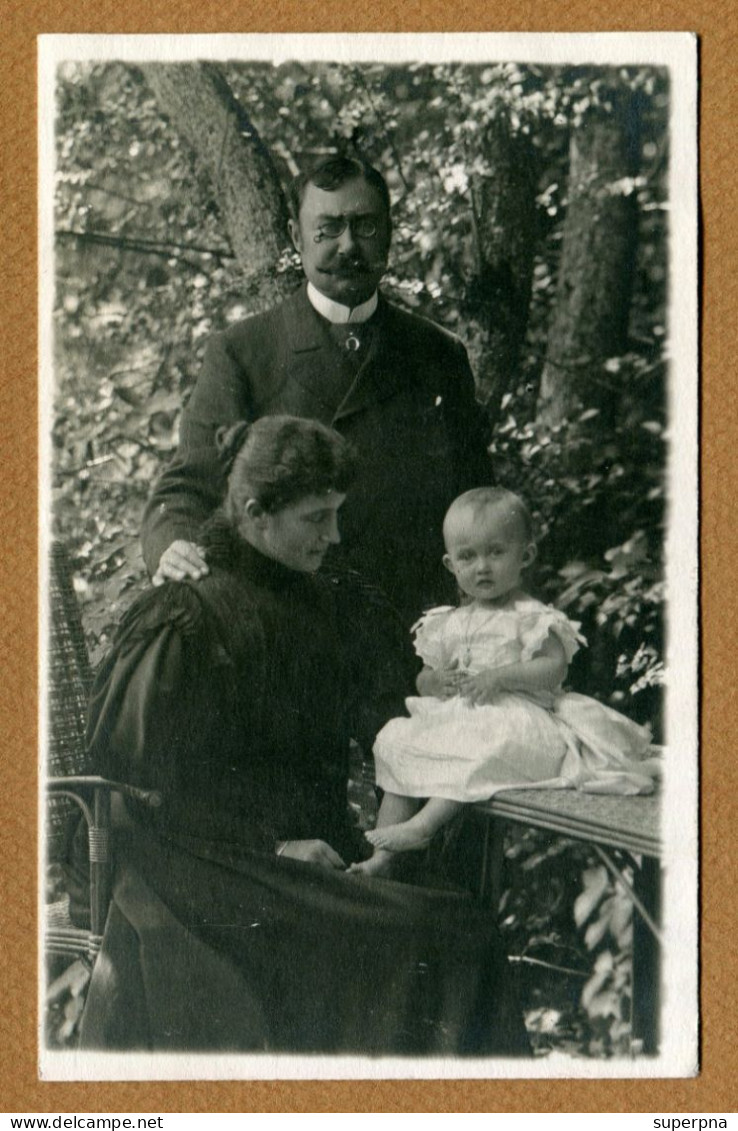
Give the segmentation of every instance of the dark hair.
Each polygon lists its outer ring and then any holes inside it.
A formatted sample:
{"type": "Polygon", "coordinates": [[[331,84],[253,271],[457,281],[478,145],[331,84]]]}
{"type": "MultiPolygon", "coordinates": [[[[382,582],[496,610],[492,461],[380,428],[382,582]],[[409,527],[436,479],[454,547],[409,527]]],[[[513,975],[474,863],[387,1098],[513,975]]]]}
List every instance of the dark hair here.
{"type": "Polygon", "coordinates": [[[457,497],[448,509],[444,523],[444,531],[450,515],[466,507],[472,510],[476,518],[489,507],[503,507],[509,517],[519,522],[525,541],[533,541],[533,525],[530,512],[524,500],[518,495],[502,487],[487,486],[472,489],[457,497]]]}
{"type": "Polygon", "coordinates": [[[255,499],[267,513],[274,513],[308,495],[325,493],[332,490],[344,493],[354,480],[356,472],[356,457],[352,448],[344,438],[318,421],[283,415],[263,417],[250,424],[242,422],[220,430],[216,439],[225,470],[229,472],[224,511],[230,522],[239,523],[248,500],[255,499]]]}
{"type": "Polygon", "coordinates": [[[328,191],[334,191],[343,185],[357,178],[361,178],[378,192],[382,199],[389,218],[391,205],[389,190],[386,181],[379,171],[361,158],[342,155],[336,155],[322,161],[310,171],[300,173],[293,179],[288,191],[290,209],[294,220],[299,221],[299,214],[306,190],[309,185],[328,191]]]}

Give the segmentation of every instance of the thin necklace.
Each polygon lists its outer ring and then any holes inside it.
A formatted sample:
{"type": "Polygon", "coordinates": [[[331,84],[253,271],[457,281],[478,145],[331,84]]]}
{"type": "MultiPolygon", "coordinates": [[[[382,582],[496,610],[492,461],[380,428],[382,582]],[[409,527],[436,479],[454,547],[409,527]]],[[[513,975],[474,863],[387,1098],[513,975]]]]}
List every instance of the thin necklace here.
{"type": "Polygon", "coordinates": [[[471,663],[471,644],[482,628],[489,624],[496,615],[499,610],[494,608],[490,613],[487,618],[480,622],[472,632],[470,632],[472,618],[476,610],[474,606],[468,612],[466,623],[466,630],[463,635],[462,639],[464,647],[462,662],[463,667],[468,669],[471,663]]]}

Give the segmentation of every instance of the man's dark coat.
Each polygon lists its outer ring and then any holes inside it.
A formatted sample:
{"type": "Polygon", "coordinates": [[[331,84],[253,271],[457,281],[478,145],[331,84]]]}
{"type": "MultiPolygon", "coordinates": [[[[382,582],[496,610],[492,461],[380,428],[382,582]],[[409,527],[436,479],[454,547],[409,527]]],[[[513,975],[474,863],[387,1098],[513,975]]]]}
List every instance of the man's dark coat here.
{"type": "Polygon", "coordinates": [[[318,419],[341,432],[357,448],[361,470],[341,513],[341,558],[382,586],[408,621],[429,605],[452,599],[453,591],[442,565],[442,521],[448,505],[461,491],[492,481],[486,433],[466,352],[459,340],[434,324],[380,299],[366,355],[355,376],[349,369],[325,319],[312,308],[304,287],[276,308],[239,323],[210,339],[203,368],[182,418],[179,452],[155,488],[145,513],[143,538],[145,560],[153,573],[165,548],[176,538],[195,539],[200,525],[223,499],[224,481],[217,459],[214,439],[217,428],[238,420],[283,413],[318,419]]]}

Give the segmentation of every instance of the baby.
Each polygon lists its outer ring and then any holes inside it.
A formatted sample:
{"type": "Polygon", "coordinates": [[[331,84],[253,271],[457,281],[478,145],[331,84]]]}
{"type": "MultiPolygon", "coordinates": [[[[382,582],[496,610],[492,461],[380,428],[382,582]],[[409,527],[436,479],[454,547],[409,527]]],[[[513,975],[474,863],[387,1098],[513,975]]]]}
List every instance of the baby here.
{"type": "Polygon", "coordinates": [[[418,697],[407,699],[408,716],[391,720],[378,735],[374,749],[377,783],[384,791],[376,829],[365,834],[375,849],[371,859],[353,868],[368,874],[387,874],[396,852],[421,849],[465,804],[487,799],[500,789],[528,787],[576,787],[598,792],[633,793],[652,791],[656,763],[648,759],[650,732],[593,699],[561,690],[572,656],[584,640],[565,614],[530,597],[523,588],[523,573],[536,557],[530,516],[524,501],[508,490],[486,487],[467,492],[453,502],[444,520],[445,566],[453,573],[466,600],[461,606],[432,609],[414,627],[415,649],[425,664],[417,680],[418,697]]]}

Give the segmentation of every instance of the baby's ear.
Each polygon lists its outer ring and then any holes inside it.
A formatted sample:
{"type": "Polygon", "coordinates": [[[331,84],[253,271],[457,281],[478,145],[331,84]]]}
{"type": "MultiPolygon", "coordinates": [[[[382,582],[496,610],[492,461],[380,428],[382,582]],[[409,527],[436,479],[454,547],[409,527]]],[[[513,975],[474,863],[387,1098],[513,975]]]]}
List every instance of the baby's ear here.
{"type": "Polygon", "coordinates": [[[446,569],[455,576],[455,570],[454,570],[451,557],[447,554],[445,554],[442,559],[443,564],[446,569]]]}
{"type": "Polygon", "coordinates": [[[535,543],[531,542],[526,547],[523,558],[523,565],[525,569],[532,564],[537,555],[537,547],[535,543]]]}

